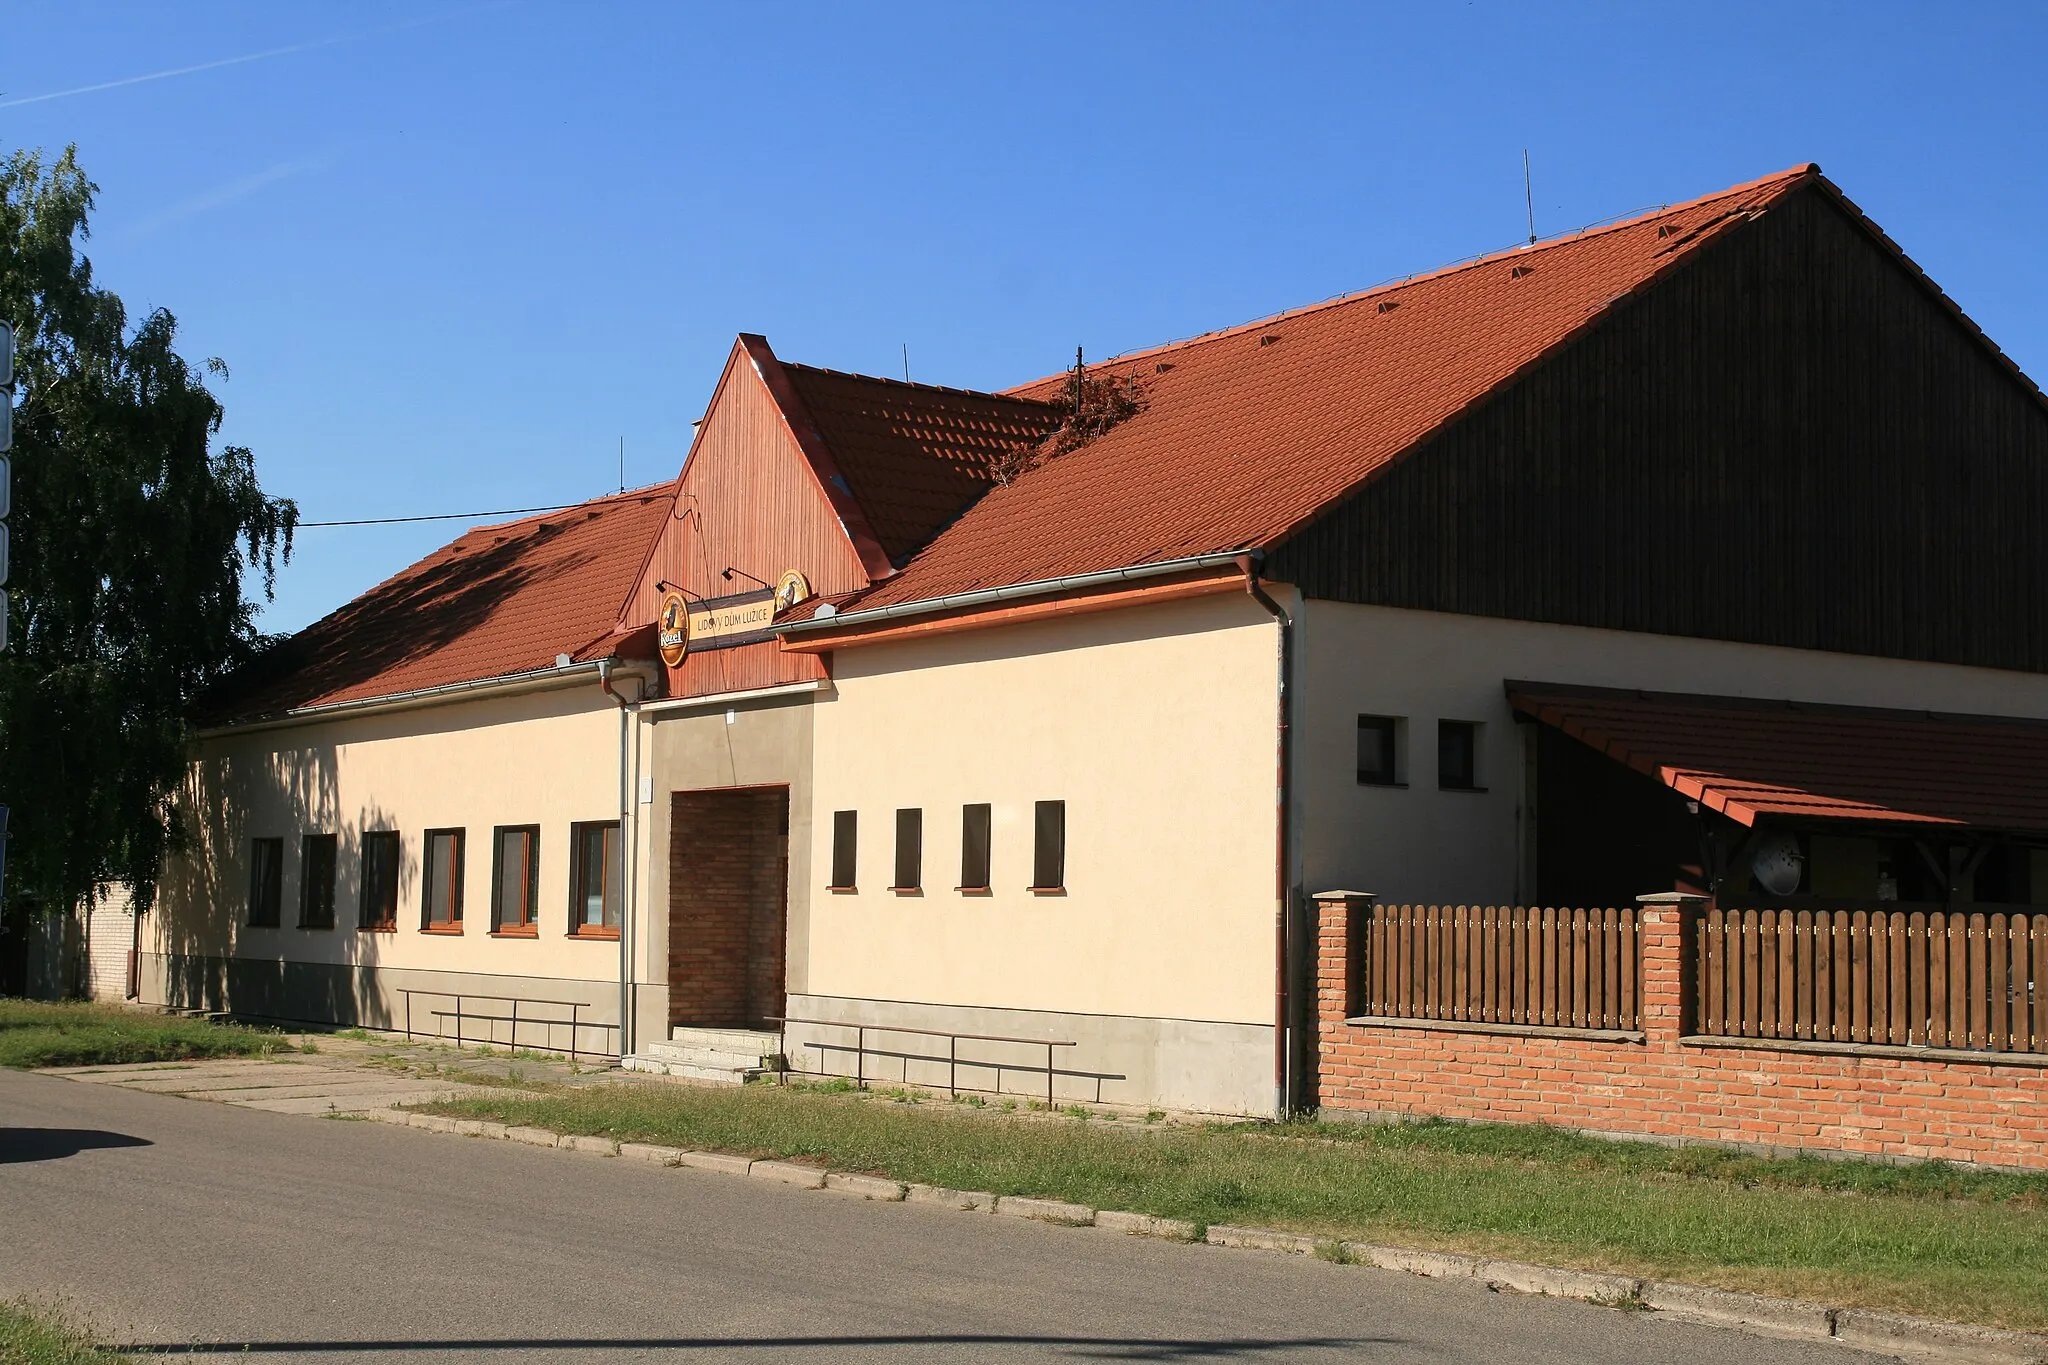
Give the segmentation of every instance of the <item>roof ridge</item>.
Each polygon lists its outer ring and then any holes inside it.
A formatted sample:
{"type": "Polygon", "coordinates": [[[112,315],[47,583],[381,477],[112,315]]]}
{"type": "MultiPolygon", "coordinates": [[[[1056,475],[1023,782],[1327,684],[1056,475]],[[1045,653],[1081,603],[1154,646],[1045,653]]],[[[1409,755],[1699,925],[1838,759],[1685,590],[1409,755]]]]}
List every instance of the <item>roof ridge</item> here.
{"type": "Polygon", "coordinates": [[[1009,391],[978,390],[897,379],[885,376],[871,375],[784,360],[780,362],[785,370],[812,373],[911,390],[936,393],[1008,403],[1044,406],[1043,401],[1021,396],[1009,391]]]}
{"type": "MultiPolygon", "coordinates": [[[[1362,301],[1408,287],[1512,259],[1526,259],[1529,255],[1635,227],[1663,216],[1690,211],[1712,203],[1769,188],[1781,191],[1822,176],[1818,163],[1806,162],[1789,169],[1688,200],[1589,225],[1557,236],[1473,256],[1223,328],[1108,356],[1094,364],[1099,367],[1134,362],[1245,334],[1289,320],[1362,301]]],[[[1070,371],[1060,371],[1003,389],[1003,396],[1022,396],[1024,391],[1063,380],[1070,371]]]]}
{"type": "Polygon", "coordinates": [[[501,523],[489,523],[471,527],[441,548],[449,549],[471,536],[487,532],[503,532],[509,529],[543,521],[609,502],[621,502],[629,500],[648,500],[674,491],[677,480],[671,479],[663,482],[603,495],[501,523]]]}

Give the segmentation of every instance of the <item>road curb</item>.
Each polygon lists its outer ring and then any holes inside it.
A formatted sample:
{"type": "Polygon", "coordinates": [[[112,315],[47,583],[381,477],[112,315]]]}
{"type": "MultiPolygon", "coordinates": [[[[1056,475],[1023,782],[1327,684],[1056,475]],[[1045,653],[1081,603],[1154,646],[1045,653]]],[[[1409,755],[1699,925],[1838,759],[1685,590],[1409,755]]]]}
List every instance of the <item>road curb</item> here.
{"type": "Polygon", "coordinates": [[[630,1156],[650,1164],[766,1178],[805,1189],[837,1190],[884,1202],[904,1201],[979,1213],[1002,1213],[1057,1225],[1079,1226],[1223,1248],[1311,1256],[1435,1278],[1473,1278],[1495,1289],[1654,1311],[1676,1319],[1770,1337],[1829,1341],[1880,1354],[1963,1365],[2048,1365],[2048,1336],[1682,1284],[1473,1256],[1332,1239],[1271,1229],[1216,1225],[1202,1229],[1192,1222],[1051,1200],[896,1182],[880,1177],[835,1172],[795,1162],[756,1160],[725,1153],[699,1152],[471,1120],[457,1120],[387,1108],[363,1113],[372,1121],[428,1132],[494,1138],[603,1156],[630,1156]]]}

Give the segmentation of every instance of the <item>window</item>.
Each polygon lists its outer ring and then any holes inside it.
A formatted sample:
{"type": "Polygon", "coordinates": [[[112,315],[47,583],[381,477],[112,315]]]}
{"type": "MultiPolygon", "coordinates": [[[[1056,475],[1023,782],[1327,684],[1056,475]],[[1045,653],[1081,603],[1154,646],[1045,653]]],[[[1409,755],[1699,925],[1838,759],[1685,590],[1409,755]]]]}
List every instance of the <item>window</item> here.
{"type": "Polygon", "coordinates": [[[462,925],[463,861],[464,836],[461,829],[427,830],[424,841],[422,929],[432,932],[458,933],[462,925]]]}
{"type": "Polygon", "coordinates": [[[334,927],[335,889],[338,839],[334,834],[309,834],[302,837],[302,858],[298,926],[303,929],[330,929],[334,927]]]}
{"type": "Polygon", "coordinates": [[[1481,727],[1477,722],[1440,720],[1438,724],[1438,776],[1440,789],[1471,791],[1483,790],[1479,780],[1479,735],[1481,727]]]}
{"type": "Polygon", "coordinates": [[[281,920],[282,860],[283,839],[279,838],[256,838],[251,841],[250,882],[248,924],[252,927],[279,927],[281,920]]]}
{"type": "Polygon", "coordinates": [[[364,832],[361,844],[361,893],[359,926],[362,931],[395,932],[400,860],[400,835],[394,831],[364,832]]]}
{"type": "Polygon", "coordinates": [[[851,891],[856,888],[857,838],[857,811],[845,810],[834,812],[830,890],[851,891]]]}
{"type": "Polygon", "coordinates": [[[494,934],[527,937],[538,936],[536,911],[539,831],[538,826],[497,827],[494,836],[494,857],[491,930],[494,934]]]}
{"type": "Polygon", "coordinates": [[[618,935],[620,919],[619,879],[622,871],[618,821],[575,824],[572,828],[571,933],[578,936],[611,938],[618,935]]]}
{"type": "Polygon", "coordinates": [[[1035,802],[1034,870],[1032,891],[1064,891],[1065,802],[1060,800],[1035,802]]]}
{"type": "Polygon", "coordinates": [[[900,892],[921,890],[922,808],[901,808],[896,811],[895,877],[891,889],[900,892]]]}
{"type": "Polygon", "coordinates": [[[1357,780],[1360,784],[1395,786],[1403,783],[1402,744],[1405,726],[1399,717],[1359,715],[1357,719],[1357,780]]]}
{"type": "Polygon", "coordinates": [[[990,887],[991,821],[992,806],[985,804],[964,804],[962,820],[962,853],[959,891],[988,891],[990,887]]]}

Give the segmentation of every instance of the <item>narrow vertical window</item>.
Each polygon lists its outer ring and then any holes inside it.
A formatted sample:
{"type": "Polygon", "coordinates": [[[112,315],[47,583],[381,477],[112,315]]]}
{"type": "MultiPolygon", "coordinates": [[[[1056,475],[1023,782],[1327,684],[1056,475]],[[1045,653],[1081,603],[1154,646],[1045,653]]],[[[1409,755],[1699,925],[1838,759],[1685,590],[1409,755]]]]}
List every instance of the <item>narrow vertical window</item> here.
{"type": "Polygon", "coordinates": [[[1034,816],[1034,871],[1032,891],[1058,891],[1064,889],[1065,827],[1065,804],[1063,800],[1036,801],[1034,816]]]}
{"type": "Polygon", "coordinates": [[[334,834],[309,834],[302,837],[301,880],[299,890],[299,927],[303,929],[332,929],[335,923],[334,905],[338,840],[334,834]]]}
{"type": "Polygon", "coordinates": [[[1474,791],[1481,789],[1478,761],[1480,724],[1473,722],[1441,719],[1438,723],[1438,775],[1440,789],[1474,791]]]}
{"type": "Polygon", "coordinates": [[[891,889],[900,892],[921,890],[922,808],[900,808],[896,813],[895,878],[891,889]]]}
{"type": "Polygon", "coordinates": [[[1399,785],[1402,781],[1400,744],[1403,728],[1399,717],[1359,715],[1357,719],[1357,782],[1367,785],[1399,785]]]}
{"type": "Polygon", "coordinates": [[[361,840],[361,878],[359,926],[362,931],[395,932],[401,846],[399,833],[393,831],[373,831],[363,833],[361,840]]]}
{"type": "Polygon", "coordinates": [[[537,936],[537,893],[539,828],[535,826],[498,827],[494,834],[494,859],[492,889],[492,932],[499,935],[529,937],[537,936]]]}
{"type": "Polygon", "coordinates": [[[830,890],[850,891],[856,888],[857,850],[857,812],[852,810],[834,812],[830,890]]]}
{"type": "Polygon", "coordinates": [[[250,882],[248,924],[252,927],[279,927],[281,922],[282,856],[283,840],[279,838],[255,838],[251,842],[250,882]]]}
{"type": "Polygon", "coordinates": [[[422,928],[428,931],[449,933],[460,932],[462,924],[463,860],[464,837],[461,829],[427,830],[424,841],[422,928]]]}
{"type": "Polygon", "coordinates": [[[983,803],[964,805],[962,809],[962,853],[959,889],[963,891],[986,891],[990,890],[991,832],[991,805],[983,803]]]}
{"type": "Polygon", "coordinates": [[[618,821],[583,823],[572,826],[571,933],[578,936],[610,938],[618,935],[620,920],[620,884],[622,872],[618,821]]]}

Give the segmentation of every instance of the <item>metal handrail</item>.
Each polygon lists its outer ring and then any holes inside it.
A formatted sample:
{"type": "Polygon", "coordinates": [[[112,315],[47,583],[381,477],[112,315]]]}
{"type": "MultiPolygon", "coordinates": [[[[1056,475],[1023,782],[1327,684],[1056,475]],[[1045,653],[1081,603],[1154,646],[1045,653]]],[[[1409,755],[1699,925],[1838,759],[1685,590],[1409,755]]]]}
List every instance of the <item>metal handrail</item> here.
{"type": "MultiPolygon", "coordinates": [[[[404,1028],[408,1042],[413,1040],[412,995],[419,994],[451,999],[455,1002],[454,1010],[430,1010],[428,1015],[438,1019],[455,1018],[455,1044],[462,1046],[464,1019],[485,1022],[509,1022],[507,1046],[517,1051],[517,1027],[522,1022],[546,1026],[549,1030],[545,1046],[553,1049],[553,1027],[566,1026],[570,1028],[569,1056],[572,1062],[580,1060],[579,1031],[585,1027],[617,1031],[618,1023],[581,1020],[580,1010],[593,1007],[589,1002],[553,1000],[414,988],[396,988],[404,998],[404,1028]],[[523,1022],[519,1016],[520,1005],[565,1007],[571,1010],[569,1019],[528,1017],[523,1022]],[[464,1010],[464,1001],[482,1001],[511,1004],[510,1014],[487,1014],[464,1010]]],[[[493,1029],[491,1035],[480,1042],[496,1042],[493,1029]]],[[[446,1037],[437,1024],[436,1039],[446,1037]]],[[[593,1053],[593,1058],[611,1055],[593,1053]]]]}
{"type": "MultiPolygon", "coordinates": [[[[866,1087],[865,1058],[869,1055],[898,1058],[903,1062],[902,1083],[908,1084],[908,1061],[945,1061],[949,1067],[948,1095],[958,1096],[957,1072],[960,1065],[996,1071],[996,1093],[1000,1093],[1004,1071],[1046,1074],[1046,1102],[1049,1108],[1054,1102],[1054,1080],[1061,1074],[1093,1079],[1099,1104],[1103,1079],[1126,1079],[1122,1074],[1084,1072],[1076,1070],[1060,1071],[1054,1064],[1054,1048],[1079,1046],[1076,1041],[969,1033],[894,1025],[866,1024],[848,1021],[783,1017],[781,1023],[856,1030],[855,1044],[807,1041],[805,1046],[821,1052],[854,1052],[856,1059],[856,1084],[866,1087]],[[977,1041],[1046,1047],[1046,1064],[1043,1068],[1013,1063],[958,1058],[957,1049],[960,1041],[977,1041]],[[897,1033],[948,1039],[949,1047],[946,1056],[904,1052],[869,1046],[865,1039],[870,1030],[880,1033],[897,1033]]],[[[809,1074],[827,1075],[822,1069],[809,1074]]]]}

